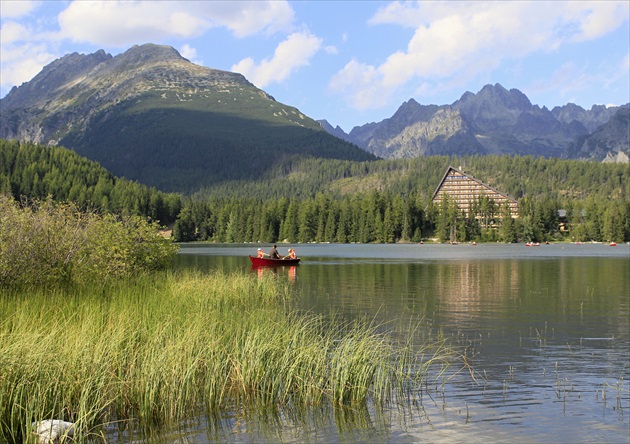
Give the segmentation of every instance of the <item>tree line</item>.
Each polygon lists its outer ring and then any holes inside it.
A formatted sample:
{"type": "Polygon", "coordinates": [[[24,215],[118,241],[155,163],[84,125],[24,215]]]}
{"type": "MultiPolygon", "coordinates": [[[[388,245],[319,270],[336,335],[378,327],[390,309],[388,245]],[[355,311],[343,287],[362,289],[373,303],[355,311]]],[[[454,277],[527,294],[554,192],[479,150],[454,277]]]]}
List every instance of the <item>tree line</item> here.
{"type": "Polygon", "coordinates": [[[191,199],[185,202],[172,232],[176,241],[249,242],[276,242],[305,243],[309,242],[370,243],[420,242],[426,239],[435,238],[440,241],[522,242],[567,241],[630,241],[630,204],[627,200],[588,198],[584,200],[523,197],[519,202],[519,217],[512,218],[507,208],[494,205],[492,201],[480,198],[468,215],[461,211],[453,200],[445,199],[438,205],[426,201],[420,194],[411,193],[406,196],[373,190],[336,198],[319,193],[313,198],[294,199],[282,197],[277,199],[240,198],[219,198],[191,199]]]}
{"type": "Polygon", "coordinates": [[[73,202],[80,208],[120,214],[125,213],[131,215],[145,216],[164,225],[173,224],[181,210],[182,198],[179,194],[163,192],[127,179],[115,177],[97,163],[89,160],[68,149],[0,139],[0,194],[9,194],[19,201],[24,195],[30,199],[44,199],[50,196],[57,201],[73,202]]]}
{"type": "Polygon", "coordinates": [[[259,181],[230,181],[197,192],[186,201],[174,230],[175,238],[180,241],[203,240],[226,242],[412,242],[435,237],[441,241],[499,241],[508,242],[561,240],[584,241],[630,241],[630,169],[627,164],[610,164],[528,156],[438,156],[365,162],[333,161],[326,159],[300,158],[278,165],[259,181]],[[520,207],[518,218],[506,217],[506,209],[496,207],[491,202],[476,202],[474,211],[467,215],[448,201],[437,207],[432,203],[432,195],[449,165],[462,166],[465,171],[517,199],[520,207]]]}

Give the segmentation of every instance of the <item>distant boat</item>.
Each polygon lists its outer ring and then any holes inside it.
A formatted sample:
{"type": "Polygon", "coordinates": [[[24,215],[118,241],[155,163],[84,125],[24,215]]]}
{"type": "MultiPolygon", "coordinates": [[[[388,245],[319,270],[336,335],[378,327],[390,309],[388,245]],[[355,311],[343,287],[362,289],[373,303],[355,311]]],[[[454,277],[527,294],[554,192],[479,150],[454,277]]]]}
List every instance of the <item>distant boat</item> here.
{"type": "Polygon", "coordinates": [[[613,246],[617,246],[617,243],[613,241],[614,242],[612,242],[608,245],[613,246]]]}
{"type": "Polygon", "coordinates": [[[253,266],[255,267],[266,266],[276,266],[295,265],[299,264],[301,258],[290,259],[292,258],[286,259],[260,258],[258,257],[250,256],[249,257],[253,266]]]}

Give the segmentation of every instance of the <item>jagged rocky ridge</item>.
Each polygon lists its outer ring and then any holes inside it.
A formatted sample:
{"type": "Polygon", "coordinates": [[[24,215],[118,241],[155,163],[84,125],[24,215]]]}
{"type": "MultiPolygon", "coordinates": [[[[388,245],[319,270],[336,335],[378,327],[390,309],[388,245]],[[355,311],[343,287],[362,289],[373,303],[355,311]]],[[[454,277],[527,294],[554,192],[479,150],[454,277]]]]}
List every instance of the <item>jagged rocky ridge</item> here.
{"type": "Polygon", "coordinates": [[[623,108],[619,108],[613,116],[605,123],[595,130],[592,134],[578,138],[576,142],[571,147],[570,156],[574,158],[593,158],[607,162],[629,162],[630,160],[628,149],[630,146],[630,108],[627,107],[623,108]]]}
{"type": "Polygon", "coordinates": [[[628,124],[621,118],[614,120],[619,111],[623,117],[629,106],[616,107],[594,106],[588,111],[572,103],[550,110],[532,104],[524,94],[516,89],[507,90],[499,84],[485,86],[476,94],[467,91],[459,100],[450,105],[422,105],[412,99],[402,104],[393,116],[378,123],[371,123],[353,128],[348,135],[340,127],[334,128],[327,122],[322,122],[323,127],[336,136],[356,144],[374,154],[386,158],[399,158],[429,155],[506,154],[530,155],[603,161],[625,161],[630,153],[627,140],[628,124]],[[617,122],[612,130],[608,124],[612,121],[617,122]]]}
{"type": "Polygon", "coordinates": [[[123,102],[137,98],[148,92],[159,92],[164,99],[186,100],[188,96],[231,89],[246,89],[250,92],[272,101],[275,100],[263,91],[256,88],[240,74],[213,69],[193,64],[183,57],[172,47],[147,44],[133,47],[115,58],[101,50],[93,54],[85,55],[75,53],[67,55],[50,63],[34,78],[18,88],[14,87],[1,102],[2,113],[19,116],[11,119],[3,119],[0,133],[3,138],[12,138],[39,143],[58,143],[53,135],[64,135],[69,125],[76,131],[86,127],[92,116],[97,115],[123,102]]]}

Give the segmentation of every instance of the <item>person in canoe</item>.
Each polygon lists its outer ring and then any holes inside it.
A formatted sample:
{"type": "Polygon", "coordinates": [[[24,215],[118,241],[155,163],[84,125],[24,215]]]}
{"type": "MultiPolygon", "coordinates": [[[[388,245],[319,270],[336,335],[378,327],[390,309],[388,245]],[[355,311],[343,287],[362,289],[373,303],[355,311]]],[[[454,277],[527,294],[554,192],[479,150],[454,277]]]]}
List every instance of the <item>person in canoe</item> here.
{"type": "Polygon", "coordinates": [[[282,258],[278,252],[277,250],[277,246],[274,244],[268,256],[273,259],[282,259],[282,258]]]}
{"type": "Polygon", "coordinates": [[[261,248],[258,248],[257,253],[257,257],[260,258],[265,258],[267,256],[261,248]]]}
{"type": "Polygon", "coordinates": [[[295,249],[288,248],[288,254],[282,259],[293,259],[297,258],[295,249]]]}

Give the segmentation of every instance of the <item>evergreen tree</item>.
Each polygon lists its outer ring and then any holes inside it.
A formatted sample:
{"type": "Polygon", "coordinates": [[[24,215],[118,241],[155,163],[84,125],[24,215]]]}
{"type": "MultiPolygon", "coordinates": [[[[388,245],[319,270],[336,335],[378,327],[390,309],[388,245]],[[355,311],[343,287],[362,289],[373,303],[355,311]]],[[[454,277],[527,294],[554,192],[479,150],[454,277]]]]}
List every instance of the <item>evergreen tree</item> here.
{"type": "Polygon", "coordinates": [[[392,216],[392,211],[390,206],[388,206],[385,211],[383,218],[381,234],[381,241],[385,243],[391,243],[395,242],[395,233],[394,224],[392,216]]]}
{"type": "Polygon", "coordinates": [[[618,204],[611,204],[606,209],[603,216],[603,225],[602,230],[603,240],[609,242],[616,241],[620,241],[624,239],[624,223],[622,209],[618,204]]]}
{"type": "Polygon", "coordinates": [[[299,226],[298,231],[298,241],[302,243],[306,243],[313,240],[316,234],[315,209],[311,200],[307,200],[301,203],[298,215],[298,222],[299,226]]]}
{"type": "Polygon", "coordinates": [[[515,243],[518,239],[515,222],[511,216],[511,212],[508,205],[506,203],[502,209],[502,216],[500,230],[500,240],[507,243],[515,243]]]}
{"type": "Polygon", "coordinates": [[[328,210],[328,214],[325,227],[324,238],[323,240],[326,242],[335,242],[336,238],[338,216],[339,214],[339,207],[337,201],[332,201],[328,210]]]}
{"type": "Polygon", "coordinates": [[[185,208],[180,214],[174,225],[173,230],[173,237],[176,242],[185,242],[197,240],[196,239],[195,225],[192,219],[189,211],[185,208]]]}
{"type": "Polygon", "coordinates": [[[339,221],[337,225],[336,241],[340,243],[346,243],[351,241],[349,234],[351,225],[352,217],[350,209],[350,202],[346,198],[341,205],[339,216],[339,221]]]}
{"type": "Polygon", "coordinates": [[[297,201],[291,200],[288,206],[286,213],[280,232],[280,239],[285,240],[289,242],[298,242],[299,223],[298,216],[299,209],[299,205],[297,201]]]}

